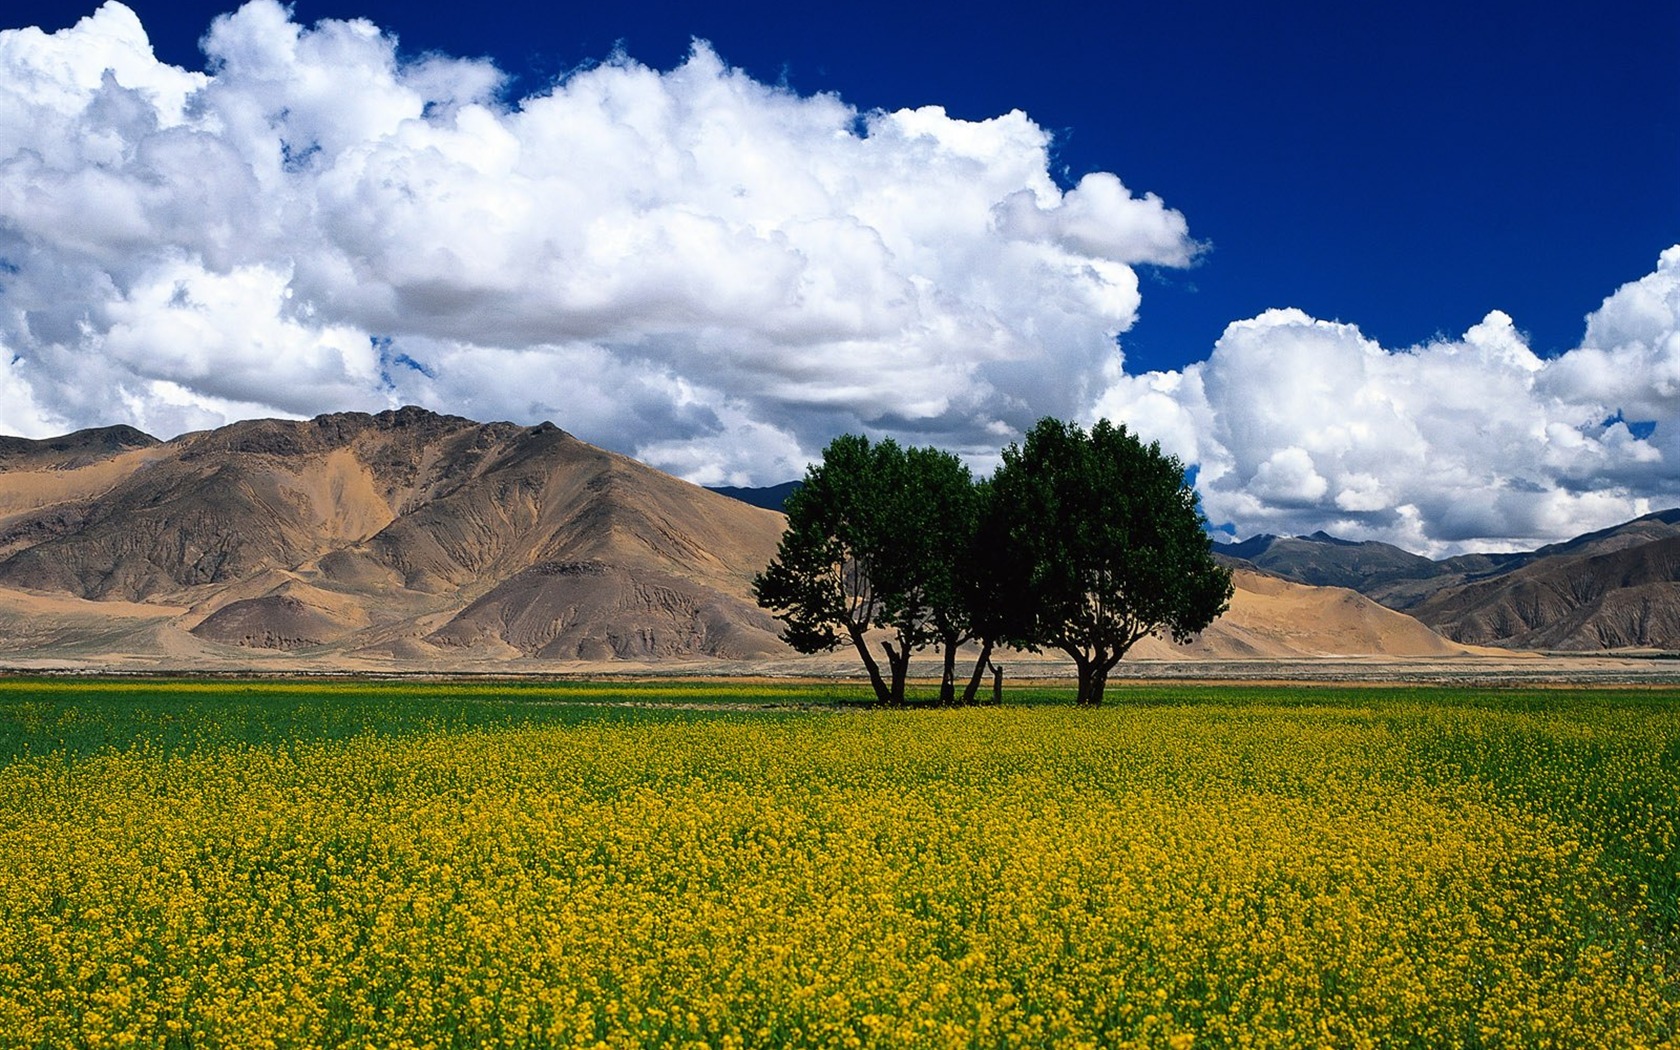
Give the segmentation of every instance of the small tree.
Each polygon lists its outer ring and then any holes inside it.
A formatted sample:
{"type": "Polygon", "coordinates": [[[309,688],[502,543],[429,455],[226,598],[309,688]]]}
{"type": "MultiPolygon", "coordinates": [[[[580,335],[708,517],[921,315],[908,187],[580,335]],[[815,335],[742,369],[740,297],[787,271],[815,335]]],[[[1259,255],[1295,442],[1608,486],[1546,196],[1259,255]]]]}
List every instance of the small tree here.
{"type": "Polygon", "coordinates": [[[822,461],[808,469],[802,485],[783,505],[789,522],[773,562],[752,582],[756,600],[786,624],[782,638],[800,652],[811,653],[833,649],[850,641],[863,662],[878,702],[902,703],[910,650],[926,641],[924,625],[903,615],[906,568],[915,561],[915,550],[906,542],[911,531],[900,527],[907,471],[905,451],[890,439],[874,444],[861,435],[842,435],[825,448],[822,461]],[[878,628],[892,629],[893,636],[882,643],[891,681],[885,680],[865,635],[878,628]]]}
{"type": "Polygon", "coordinates": [[[801,652],[826,651],[849,641],[860,655],[879,702],[903,703],[909,655],[930,644],[941,646],[944,658],[940,702],[954,703],[956,648],[973,637],[978,620],[968,612],[969,577],[981,500],[970,472],[955,455],[932,448],[903,448],[889,439],[872,444],[866,437],[847,435],[834,439],[783,508],[789,520],[774,560],[754,581],[755,598],[787,624],[782,637],[801,652]],[[872,631],[889,633],[880,643],[887,665],[885,677],[866,636],[872,631]]]}
{"type": "Polygon", "coordinates": [[[1023,618],[1009,626],[1010,640],[1034,650],[1046,647],[1062,650],[1074,660],[1078,674],[1078,703],[1100,705],[1110,670],[1139,639],[1164,632],[1177,642],[1187,641],[1225,611],[1231,594],[1230,573],[1215,563],[1195,494],[1186,481],[1182,464],[1153,443],[1145,445],[1123,426],[1100,420],[1088,434],[1078,426],[1046,418],[1034,427],[1021,448],[1011,444],[991,482],[995,507],[1002,520],[1002,556],[1009,561],[1001,576],[1023,618]]]}

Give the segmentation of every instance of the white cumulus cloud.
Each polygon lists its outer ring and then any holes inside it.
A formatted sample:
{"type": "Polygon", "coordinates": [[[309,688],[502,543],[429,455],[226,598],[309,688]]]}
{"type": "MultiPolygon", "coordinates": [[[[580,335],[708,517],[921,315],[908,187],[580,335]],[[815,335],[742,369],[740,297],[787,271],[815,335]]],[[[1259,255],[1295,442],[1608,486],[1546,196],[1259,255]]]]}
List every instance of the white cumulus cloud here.
{"type": "Polygon", "coordinates": [[[1262,532],[1294,534],[1323,529],[1347,538],[1384,540],[1430,554],[1533,546],[1605,527],[1680,501],[1680,250],[1680,245],[1662,253],[1656,271],[1615,291],[1588,319],[1582,346],[1549,360],[1534,355],[1509,316],[1495,310],[1461,337],[1400,350],[1381,347],[1352,325],[1317,320],[1298,310],[1276,310],[1229,325],[1208,358],[1178,371],[1130,375],[1111,367],[1108,387],[1091,413],[1124,421],[1198,468],[1198,484],[1209,519],[1246,535],[1262,532]]]}
{"type": "Polygon", "coordinates": [[[138,17],[112,0],[69,30],[0,32],[0,352],[6,428],[32,434],[124,421],[163,435],[244,417],[419,403],[480,418],[545,419],[705,482],[771,482],[795,475],[833,433],[868,428],[982,453],[1043,414],[1077,415],[1140,308],[1136,265],[1186,265],[1197,251],[1182,215],[1106,173],[1090,173],[1064,193],[1049,175],[1049,135],[1021,112],[964,122],[937,108],[863,113],[833,95],[802,96],[735,71],[702,42],[678,68],[661,72],[618,57],[517,101],[502,98],[503,75],[487,62],[401,56],[392,37],[364,20],[298,25],[276,0],[253,0],[208,27],[203,73],[158,63],[138,17]]]}

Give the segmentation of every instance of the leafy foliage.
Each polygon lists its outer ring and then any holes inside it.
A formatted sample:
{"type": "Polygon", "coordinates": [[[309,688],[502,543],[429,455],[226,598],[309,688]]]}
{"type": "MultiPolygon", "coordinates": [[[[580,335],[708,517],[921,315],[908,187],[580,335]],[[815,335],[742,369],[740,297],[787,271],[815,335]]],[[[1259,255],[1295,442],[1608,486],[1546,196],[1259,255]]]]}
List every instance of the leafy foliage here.
{"type": "Polygon", "coordinates": [[[930,448],[905,448],[850,434],[834,440],[785,506],[789,524],[773,562],[754,582],[755,597],[787,624],[782,637],[802,653],[828,650],[848,641],[857,649],[880,701],[902,704],[909,654],[932,644],[944,653],[940,698],[946,704],[955,700],[955,652],[963,644],[978,641],[981,649],[963,699],[971,702],[995,644],[1002,639],[1030,648],[1053,647],[1072,655],[1080,674],[1080,703],[1100,703],[1108,671],[1141,637],[1158,632],[1184,642],[1225,610],[1231,593],[1230,574],[1214,563],[1204,523],[1180,462],[1104,420],[1087,435],[1079,426],[1045,418],[1029,434],[1024,449],[1011,445],[995,478],[979,484],[953,454],[930,448]],[[866,637],[872,631],[890,632],[882,643],[892,681],[884,680],[866,637]]]}
{"type": "Polygon", "coordinates": [[[902,704],[910,653],[935,642],[948,642],[947,653],[969,635],[961,605],[961,579],[968,560],[979,502],[969,470],[952,454],[931,448],[903,448],[890,439],[874,443],[864,436],[846,435],[833,440],[784,507],[789,523],[772,564],[754,580],[755,598],[784,621],[783,639],[803,653],[826,651],[848,642],[858,650],[880,701],[902,704]],[[890,682],[883,678],[866,636],[872,631],[890,632],[881,645],[887,659],[890,682]]]}
{"type": "Polygon", "coordinates": [[[1123,426],[1100,420],[1088,434],[1077,425],[1045,418],[1028,435],[1024,446],[1009,446],[992,481],[993,506],[1002,519],[1002,553],[1013,565],[999,576],[1011,587],[1023,621],[1012,625],[1013,640],[1030,648],[1051,647],[1067,652],[1079,669],[1079,703],[1100,704],[1108,672],[1137,641],[1150,634],[1164,634],[1179,642],[1187,641],[1225,611],[1231,594],[1230,574],[1213,561],[1210,540],[1182,464],[1153,443],[1146,445],[1123,426]]]}

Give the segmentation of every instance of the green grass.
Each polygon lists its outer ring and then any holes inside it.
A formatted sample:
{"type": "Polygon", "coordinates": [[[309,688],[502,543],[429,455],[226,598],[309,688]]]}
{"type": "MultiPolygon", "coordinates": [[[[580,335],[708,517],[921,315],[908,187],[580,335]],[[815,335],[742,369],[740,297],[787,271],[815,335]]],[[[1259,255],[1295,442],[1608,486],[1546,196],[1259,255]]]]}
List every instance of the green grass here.
{"type": "Polygon", "coordinates": [[[757,685],[675,682],[387,681],[367,680],[83,679],[0,677],[0,764],[28,755],[79,756],[146,745],[171,753],[226,746],[343,739],[368,734],[392,736],[485,728],[656,719],[695,705],[716,705],[721,712],[745,705],[859,704],[867,699],[866,689],[842,683],[757,685]]]}
{"type": "MultiPolygon", "coordinates": [[[[18,677],[0,677],[0,764],[22,756],[58,753],[73,756],[146,744],[168,752],[214,747],[484,728],[668,718],[680,712],[839,708],[869,705],[871,691],[861,682],[682,680],[445,680],[162,678],[18,677]]],[[[1588,724],[1637,712],[1680,712],[1680,688],[1558,689],[1477,689],[1454,686],[1337,686],[1127,682],[1111,684],[1105,702],[1108,707],[1186,707],[1228,709],[1239,717],[1306,709],[1358,720],[1375,718],[1407,731],[1448,712],[1543,715],[1561,722],[1588,724]]],[[[1072,684],[1006,684],[1005,703],[1018,706],[1071,704],[1072,684]]],[[[1443,753],[1463,750],[1464,761],[1480,764],[1497,780],[1510,772],[1479,730],[1474,741],[1442,741],[1443,753]]],[[[910,689],[911,706],[932,705],[935,686],[921,682],[910,689]]]]}

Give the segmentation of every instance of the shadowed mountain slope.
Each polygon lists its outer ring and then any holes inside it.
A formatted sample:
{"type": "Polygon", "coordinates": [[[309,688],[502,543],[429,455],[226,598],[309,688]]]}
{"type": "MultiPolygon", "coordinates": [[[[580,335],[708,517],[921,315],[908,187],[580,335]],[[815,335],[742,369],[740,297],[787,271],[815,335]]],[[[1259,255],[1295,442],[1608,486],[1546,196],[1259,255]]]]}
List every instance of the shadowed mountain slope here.
{"type": "Polygon", "coordinates": [[[1253,566],[1297,582],[1353,588],[1391,608],[1408,612],[1444,635],[1467,644],[1578,651],[1618,648],[1680,648],[1680,572],[1676,571],[1676,545],[1680,543],[1680,509],[1659,512],[1530,552],[1464,555],[1435,562],[1381,543],[1348,543],[1320,533],[1297,538],[1257,537],[1238,544],[1217,544],[1216,551],[1231,564],[1253,566]]]}
{"type": "Polygon", "coordinates": [[[797,480],[771,486],[761,487],[710,486],[710,490],[755,506],[778,511],[782,511],[789,496],[800,488],[804,482],[797,480]]]}
{"type": "Polygon", "coordinates": [[[1605,542],[1562,547],[1563,552],[1545,555],[1496,577],[1438,592],[1413,608],[1412,613],[1450,637],[1468,643],[1527,648],[1585,651],[1633,647],[1680,648],[1680,536],[1671,536],[1617,547],[1620,536],[1605,542]]]}

